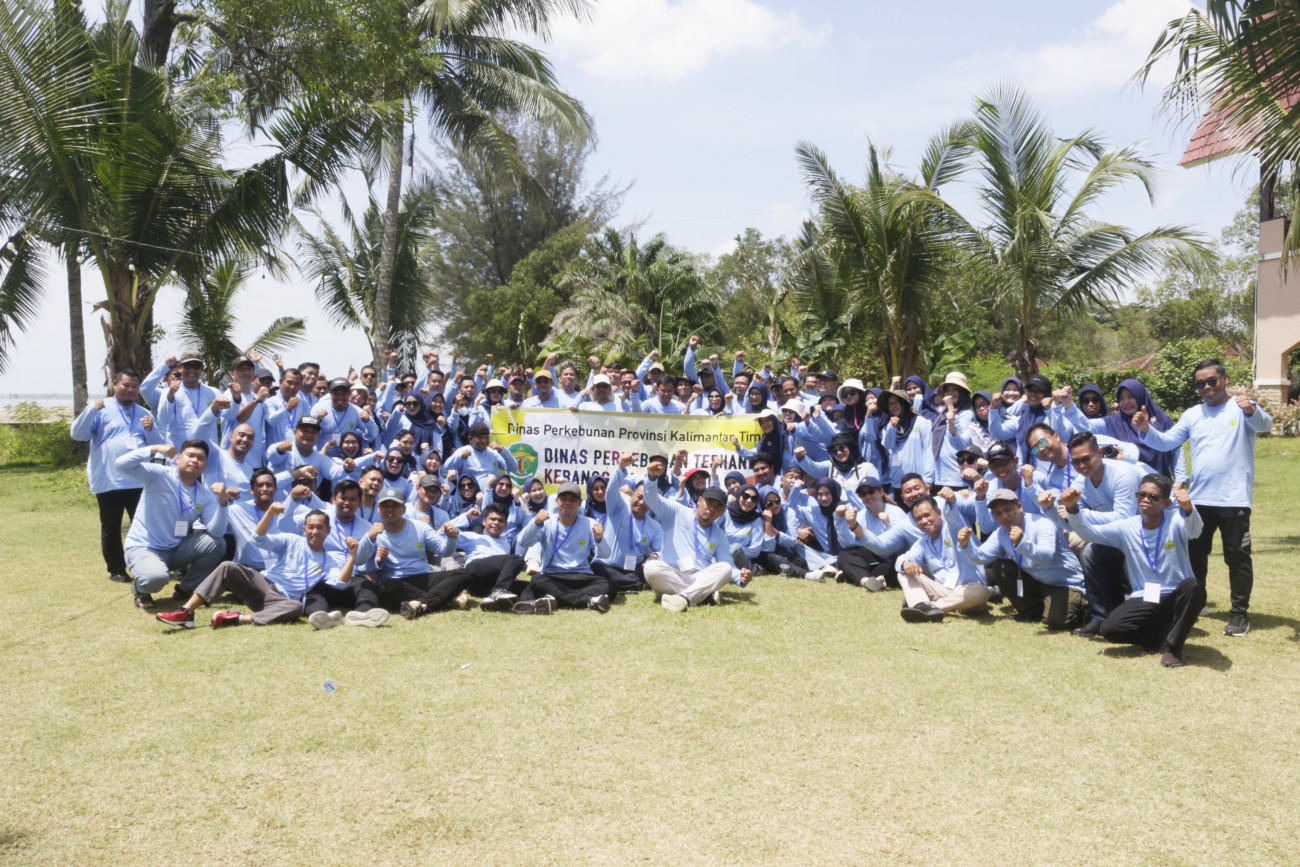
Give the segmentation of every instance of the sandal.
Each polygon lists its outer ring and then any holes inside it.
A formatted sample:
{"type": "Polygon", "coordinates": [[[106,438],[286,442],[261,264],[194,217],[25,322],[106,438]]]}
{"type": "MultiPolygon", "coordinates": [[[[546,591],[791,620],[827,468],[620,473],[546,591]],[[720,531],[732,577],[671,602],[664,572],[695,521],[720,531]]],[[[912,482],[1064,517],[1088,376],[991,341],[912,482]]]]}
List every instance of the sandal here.
{"type": "Polygon", "coordinates": [[[151,595],[147,593],[140,593],[138,592],[134,594],[134,606],[139,609],[146,610],[150,610],[156,608],[156,604],[151,595]]]}

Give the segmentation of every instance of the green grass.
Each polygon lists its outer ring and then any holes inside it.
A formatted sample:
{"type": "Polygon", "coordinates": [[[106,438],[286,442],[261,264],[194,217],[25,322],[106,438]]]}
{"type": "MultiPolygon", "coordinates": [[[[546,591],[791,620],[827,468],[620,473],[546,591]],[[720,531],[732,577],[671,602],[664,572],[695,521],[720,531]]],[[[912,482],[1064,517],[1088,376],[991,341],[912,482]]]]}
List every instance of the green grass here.
{"type": "Polygon", "coordinates": [[[1221,560],[1211,569],[1211,616],[1192,633],[1183,670],[1163,670],[1155,657],[1010,622],[1007,614],[910,627],[897,616],[901,596],[763,577],[748,591],[724,591],[727,604],[673,616],[642,593],[604,615],[572,611],[537,619],[457,611],[375,630],[343,628],[316,633],[308,625],[172,632],[130,606],[129,592],[103,575],[93,503],[71,473],[0,472],[1,649],[0,862],[18,864],[151,864],[198,858],[213,864],[639,863],[1185,864],[1296,863],[1300,747],[1295,492],[1300,482],[1300,443],[1261,442],[1256,494],[1254,628],[1242,641],[1223,636],[1228,589],[1221,560]]]}

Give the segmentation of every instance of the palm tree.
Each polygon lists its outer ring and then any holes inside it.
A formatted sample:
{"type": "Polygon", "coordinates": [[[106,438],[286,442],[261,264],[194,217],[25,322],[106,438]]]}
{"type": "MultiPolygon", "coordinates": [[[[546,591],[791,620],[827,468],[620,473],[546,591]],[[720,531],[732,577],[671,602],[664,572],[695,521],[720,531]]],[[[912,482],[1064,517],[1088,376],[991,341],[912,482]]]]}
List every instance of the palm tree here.
{"type": "Polygon", "coordinates": [[[57,0],[52,11],[33,0],[8,0],[0,9],[0,159],[6,205],[54,245],[87,250],[107,287],[109,367],[150,368],[151,309],[159,291],[166,285],[195,285],[217,260],[244,259],[266,247],[284,227],[289,207],[289,172],[292,165],[319,183],[338,176],[344,154],[358,147],[374,115],[325,97],[308,95],[279,115],[267,133],[276,146],[271,156],[242,171],[223,169],[220,118],[193,83],[176,83],[166,69],[146,69],[136,62],[140,36],[126,18],[128,5],[110,1],[103,25],[89,26],[76,0],[57,0]]]}
{"type": "Polygon", "coordinates": [[[951,231],[940,199],[925,194],[950,179],[957,171],[956,158],[964,149],[959,136],[949,134],[930,144],[919,182],[898,173],[888,165],[889,153],[868,147],[868,174],[862,187],[842,182],[820,149],[804,141],[795,150],[818,215],[815,230],[808,231],[794,271],[795,299],[819,317],[804,326],[835,324],[847,332],[855,326],[878,329],[882,339],[884,367],[888,376],[904,376],[918,371],[921,345],[926,335],[932,293],[940,286],[943,275],[939,265],[951,231]]]}
{"type": "Polygon", "coordinates": [[[374,337],[378,269],[384,233],[384,218],[378,201],[371,193],[367,208],[359,222],[345,198],[341,202],[345,226],[342,232],[322,219],[318,235],[299,226],[304,275],[317,283],[316,295],[328,318],[338,327],[360,329],[370,339],[372,352],[379,357],[388,346],[396,349],[404,357],[414,360],[420,340],[427,337],[427,325],[434,317],[437,296],[431,285],[423,251],[431,243],[439,192],[431,178],[422,178],[405,191],[397,225],[397,251],[393,271],[391,319],[387,339],[379,342],[374,337]]]}
{"type": "MultiPolygon", "coordinates": [[[[39,315],[42,286],[45,275],[41,261],[39,244],[21,227],[11,234],[6,230],[0,233],[3,243],[0,247],[0,341],[0,373],[5,372],[10,361],[9,350],[15,341],[15,333],[23,331],[39,315]]],[[[0,211],[0,228],[10,223],[5,214],[0,211]]]]}
{"type": "MultiPolygon", "coordinates": [[[[1162,97],[1165,110],[1193,124],[1210,111],[1231,131],[1235,152],[1259,156],[1261,181],[1260,219],[1274,218],[1274,189],[1284,163],[1300,161],[1300,4],[1276,0],[1207,0],[1204,11],[1194,8],[1168,24],[1134,78],[1143,83],[1157,65],[1173,59],[1175,72],[1162,97]]],[[[1293,221],[1284,246],[1288,259],[1300,250],[1300,223],[1293,221]]],[[[1293,182],[1286,193],[1290,201],[1290,213],[1300,213],[1300,183],[1293,182]]]]}
{"type": "Polygon", "coordinates": [[[241,348],[234,342],[233,333],[238,323],[235,313],[236,301],[246,286],[251,270],[248,265],[234,261],[219,263],[200,283],[190,286],[186,292],[178,334],[184,343],[204,356],[206,376],[210,385],[217,386],[227,381],[235,359],[254,348],[266,353],[279,352],[298,344],[304,339],[306,331],[304,319],[297,317],[277,317],[246,347],[241,348]]]}
{"type": "MultiPolygon", "coordinates": [[[[1201,262],[1212,254],[1203,237],[1184,226],[1160,227],[1141,234],[1091,217],[1090,209],[1105,193],[1132,180],[1152,194],[1154,167],[1134,146],[1109,145],[1087,132],[1066,140],[1059,140],[1023,91],[1000,86],[988,98],[978,100],[973,120],[952,134],[969,148],[968,165],[978,176],[984,231],[961,230],[962,240],[976,252],[1015,330],[1016,347],[1013,365],[1022,378],[1038,373],[1041,334],[1049,323],[1069,320],[1114,300],[1122,289],[1175,256],[1201,262]],[[1080,180],[1071,194],[1069,184],[1077,176],[1080,180]]],[[[949,207],[948,215],[955,226],[970,226],[949,207]]]]}
{"type": "Polygon", "coordinates": [[[718,333],[718,300],[701,278],[695,262],[686,252],[672,248],[663,234],[657,235],[641,246],[633,232],[622,233],[612,227],[591,238],[583,255],[562,280],[571,293],[569,305],[552,320],[552,338],[562,333],[592,340],[610,357],[639,357],[655,349],[665,358],[677,357],[684,349],[693,333],[707,341],[718,333]]]}

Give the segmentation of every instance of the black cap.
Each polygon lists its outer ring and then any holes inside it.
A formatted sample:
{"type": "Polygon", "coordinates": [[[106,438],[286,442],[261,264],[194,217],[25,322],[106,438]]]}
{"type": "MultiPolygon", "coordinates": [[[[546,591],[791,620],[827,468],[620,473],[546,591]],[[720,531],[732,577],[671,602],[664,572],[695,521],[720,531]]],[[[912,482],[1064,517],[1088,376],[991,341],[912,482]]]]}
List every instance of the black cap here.
{"type": "Polygon", "coordinates": [[[429,473],[421,477],[419,484],[422,488],[441,489],[441,482],[437,474],[429,473]]]}
{"type": "Polygon", "coordinates": [[[827,369],[818,374],[818,379],[829,379],[838,382],[839,379],[838,374],[834,369],[827,369]]]}
{"type": "Polygon", "coordinates": [[[260,367],[255,372],[255,378],[259,380],[264,379],[276,380],[274,374],[268,369],[260,367]]]}
{"type": "Polygon", "coordinates": [[[983,449],[977,445],[972,444],[960,449],[956,453],[957,455],[968,454],[978,458],[984,458],[985,456],[983,449]]]}
{"type": "Polygon", "coordinates": [[[725,506],[727,502],[727,494],[720,488],[716,486],[709,486],[700,494],[700,498],[712,500],[720,504],[725,506]]]}
{"type": "Polygon", "coordinates": [[[472,437],[490,434],[488,426],[480,421],[469,426],[467,430],[467,436],[472,437]]]}
{"type": "Polygon", "coordinates": [[[985,456],[990,463],[1002,460],[1015,460],[1016,456],[1015,452],[1003,442],[995,442],[988,450],[985,456]]]}
{"type": "Polygon", "coordinates": [[[318,429],[320,428],[320,421],[314,415],[304,414],[298,421],[296,427],[312,427],[318,429]]]}
{"type": "Polygon", "coordinates": [[[246,355],[239,355],[234,361],[231,369],[237,368],[243,365],[255,366],[254,362],[246,355]]]}
{"type": "Polygon", "coordinates": [[[1052,383],[1047,377],[1040,374],[1037,374],[1029,378],[1026,384],[1026,389],[1031,387],[1036,389],[1049,396],[1052,394],[1052,383]]]}
{"type": "Polygon", "coordinates": [[[334,391],[341,388],[350,391],[351,387],[351,384],[348,379],[340,377],[330,380],[329,385],[329,391],[334,391]]]}

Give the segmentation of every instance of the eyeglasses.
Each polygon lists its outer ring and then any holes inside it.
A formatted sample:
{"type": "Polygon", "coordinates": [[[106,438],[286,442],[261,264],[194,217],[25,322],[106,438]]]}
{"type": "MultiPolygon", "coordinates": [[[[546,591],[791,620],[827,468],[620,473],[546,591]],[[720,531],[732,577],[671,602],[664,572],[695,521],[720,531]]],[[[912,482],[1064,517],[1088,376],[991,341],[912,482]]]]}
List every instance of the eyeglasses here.
{"type": "Polygon", "coordinates": [[[1158,501],[1163,499],[1163,495],[1159,493],[1154,493],[1143,491],[1137,491],[1137,498],[1140,500],[1158,501]]]}
{"type": "Polygon", "coordinates": [[[1218,387],[1219,382],[1219,377],[1215,376],[1211,376],[1201,380],[1195,380],[1194,385],[1197,390],[1201,390],[1218,387]]]}
{"type": "Polygon", "coordinates": [[[753,502],[757,500],[757,498],[755,495],[748,493],[744,493],[739,496],[739,501],[748,501],[753,502]]]}
{"type": "Polygon", "coordinates": [[[973,455],[964,454],[958,456],[957,461],[962,465],[976,465],[979,459],[973,455]]]}
{"type": "Polygon", "coordinates": [[[1090,394],[1079,397],[1079,403],[1083,404],[1100,403],[1102,402],[1099,396],[1090,393],[1090,394]]]}
{"type": "Polygon", "coordinates": [[[1045,449],[1049,447],[1050,443],[1048,438],[1044,437],[1039,439],[1030,449],[1030,453],[1036,456],[1045,449]]]}

